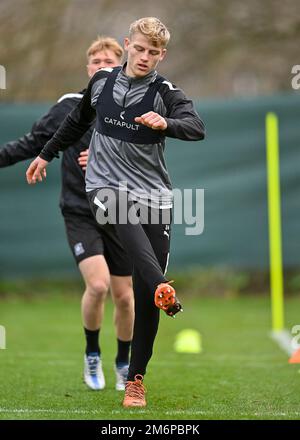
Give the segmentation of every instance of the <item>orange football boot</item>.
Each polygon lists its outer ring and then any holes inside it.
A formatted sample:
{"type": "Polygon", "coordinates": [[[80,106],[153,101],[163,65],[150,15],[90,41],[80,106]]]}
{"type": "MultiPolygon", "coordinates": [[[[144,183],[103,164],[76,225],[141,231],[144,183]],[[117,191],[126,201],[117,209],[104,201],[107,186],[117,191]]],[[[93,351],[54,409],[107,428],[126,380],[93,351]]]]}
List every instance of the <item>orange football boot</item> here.
{"type": "Polygon", "coordinates": [[[146,402],[145,397],[146,390],[142,382],[143,382],[143,376],[139,374],[138,374],[133,378],[136,380],[132,381],[127,381],[125,387],[125,396],[123,402],[123,406],[126,407],[144,407],[146,406],[146,402]]]}
{"type": "Polygon", "coordinates": [[[175,314],[179,312],[179,311],[183,311],[182,307],[176,296],[175,289],[170,285],[173,281],[163,283],[159,284],[155,292],[154,298],[155,304],[157,307],[165,311],[168,316],[175,317],[175,314]]]}

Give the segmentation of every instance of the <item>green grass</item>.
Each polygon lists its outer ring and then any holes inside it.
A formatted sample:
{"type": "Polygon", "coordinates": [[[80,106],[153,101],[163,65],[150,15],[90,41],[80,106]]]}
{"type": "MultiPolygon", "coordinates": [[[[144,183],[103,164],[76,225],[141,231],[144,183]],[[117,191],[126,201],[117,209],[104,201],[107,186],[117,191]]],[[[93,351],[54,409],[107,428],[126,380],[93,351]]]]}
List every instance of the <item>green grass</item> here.
{"type": "MultiPolygon", "coordinates": [[[[81,326],[79,295],[44,294],[40,296],[7,296],[0,301],[0,324],[6,326],[7,338],[7,350],[0,350],[0,380],[1,384],[0,403],[0,419],[9,419],[185,419],[300,419],[300,365],[289,365],[288,358],[268,336],[270,328],[270,306],[267,296],[247,296],[235,298],[198,298],[187,296],[183,301],[185,311],[174,320],[162,315],[153,357],[149,365],[145,381],[148,405],[145,409],[127,410],[121,407],[122,393],[114,391],[113,363],[116,345],[112,320],[112,303],[107,301],[104,324],[101,333],[101,343],[107,388],[99,393],[88,390],[82,382],[82,366],[84,342],[81,326]],[[203,343],[203,352],[197,355],[175,353],[173,347],[176,333],[185,328],[194,328],[201,332],[203,343]]],[[[287,329],[300,322],[300,298],[293,297],[286,300],[287,329]]]]}

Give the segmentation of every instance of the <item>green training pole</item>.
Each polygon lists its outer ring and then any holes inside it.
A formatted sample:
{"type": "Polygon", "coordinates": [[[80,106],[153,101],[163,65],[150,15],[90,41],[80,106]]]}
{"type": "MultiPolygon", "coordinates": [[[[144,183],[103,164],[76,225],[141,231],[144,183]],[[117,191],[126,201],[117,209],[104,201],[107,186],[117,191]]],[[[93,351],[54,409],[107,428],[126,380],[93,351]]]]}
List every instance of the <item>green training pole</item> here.
{"type": "Polygon", "coordinates": [[[272,331],[278,331],[283,330],[284,326],[283,285],[282,253],[281,234],[281,215],[280,192],[280,178],[279,155],[278,119],[276,114],[269,112],[266,116],[266,136],[267,158],[268,192],[269,243],[270,261],[271,304],[272,310],[272,331]]]}

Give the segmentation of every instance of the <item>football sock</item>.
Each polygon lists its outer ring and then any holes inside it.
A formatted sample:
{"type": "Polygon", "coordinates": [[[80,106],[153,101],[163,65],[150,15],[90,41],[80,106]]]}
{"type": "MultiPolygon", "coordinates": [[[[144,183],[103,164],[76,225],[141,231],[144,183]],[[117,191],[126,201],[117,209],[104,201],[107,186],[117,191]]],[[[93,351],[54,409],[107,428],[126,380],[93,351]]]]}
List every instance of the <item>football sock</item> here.
{"type": "Polygon", "coordinates": [[[99,335],[100,329],[94,330],[89,330],[84,327],[84,330],[86,338],[86,352],[87,356],[89,353],[97,353],[100,355],[101,352],[99,344],[99,335]]]}
{"type": "Polygon", "coordinates": [[[117,355],[116,359],[115,360],[117,366],[120,366],[125,365],[129,363],[129,353],[131,342],[132,341],[122,341],[119,339],[117,339],[118,348],[117,355]]]}

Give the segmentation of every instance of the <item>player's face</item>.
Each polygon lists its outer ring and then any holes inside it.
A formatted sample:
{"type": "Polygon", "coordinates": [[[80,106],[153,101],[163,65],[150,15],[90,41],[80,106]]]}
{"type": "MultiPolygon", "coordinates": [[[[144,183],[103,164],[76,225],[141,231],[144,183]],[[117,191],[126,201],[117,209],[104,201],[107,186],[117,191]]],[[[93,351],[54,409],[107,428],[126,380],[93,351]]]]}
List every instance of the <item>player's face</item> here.
{"type": "Polygon", "coordinates": [[[94,75],[96,71],[104,67],[115,67],[119,65],[121,60],[119,58],[114,52],[114,51],[107,49],[108,50],[99,51],[89,57],[88,63],[87,66],[87,70],[89,78],[90,78],[94,75]]]}
{"type": "Polygon", "coordinates": [[[138,32],[131,37],[131,39],[125,37],[124,44],[125,50],[127,51],[128,55],[126,70],[126,75],[133,77],[143,77],[155,69],[160,61],[164,58],[167,49],[155,46],[142,34],[138,32]]]}

